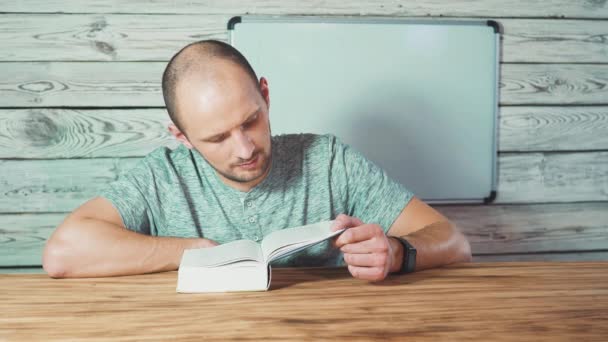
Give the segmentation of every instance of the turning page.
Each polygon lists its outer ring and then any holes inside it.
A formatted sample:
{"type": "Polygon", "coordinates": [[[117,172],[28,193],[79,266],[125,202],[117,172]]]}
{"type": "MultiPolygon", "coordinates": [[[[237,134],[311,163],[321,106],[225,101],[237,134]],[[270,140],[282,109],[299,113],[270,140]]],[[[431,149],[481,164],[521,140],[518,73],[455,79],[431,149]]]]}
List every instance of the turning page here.
{"type": "Polygon", "coordinates": [[[206,267],[213,267],[246,260],[255,261],[265,263],[264,258],[259,244],[250,240],[238,240],[212,247],[206,248],[189,249],[184,251],[180,267],[183,266],[206,267]]]}
{"type": "Polygon", "coordinates": [[[265,261],[268,263],[277,258],[290,254],[339,234],[346,229],[331,232],[331,226],[334,220],[316,223],[304,226],[279,230],[271,233],[266,236],[261,243],[261,247],[265,261]]]}

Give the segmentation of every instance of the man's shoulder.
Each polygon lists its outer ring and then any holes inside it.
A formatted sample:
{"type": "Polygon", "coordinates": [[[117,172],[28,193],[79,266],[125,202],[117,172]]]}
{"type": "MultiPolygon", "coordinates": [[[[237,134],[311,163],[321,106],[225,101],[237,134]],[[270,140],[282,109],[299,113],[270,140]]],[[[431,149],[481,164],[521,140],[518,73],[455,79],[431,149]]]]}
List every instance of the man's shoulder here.
{"type": "Polygon", "coordinates": [[[273,141],[273,148],[277,148],[281,152],[288,152],[292,153],[298,150],[302,151],[306,155],[311,156],[315,156],[328,153],[331,153],[331,149],[337,138],[332,134],[298,133],[300,134],[288,134],[276,135],[272,137],[273,141]]]}
{"type": "Polygon", "coordinates": [[[190,155],[190,150],[181,144],[173,149],[167,146],[160,146],[156,148],[143,157],[136,165],[135,168],[147,173],[162,174],[167,174],[168,169],[178,169],[186,163],[191,162],[190,155]]]}
{"type": "Polygon", "coordinates": [[[190,150],[183,145],[184,144],[179,144],[177,147],[173,148],[166,146],[160,146],[156,148],[145,156],[144,159],[147,162],[151,164],[164,164],[176,162],[180,162],[186,159],[190,156],[190,150]]]}

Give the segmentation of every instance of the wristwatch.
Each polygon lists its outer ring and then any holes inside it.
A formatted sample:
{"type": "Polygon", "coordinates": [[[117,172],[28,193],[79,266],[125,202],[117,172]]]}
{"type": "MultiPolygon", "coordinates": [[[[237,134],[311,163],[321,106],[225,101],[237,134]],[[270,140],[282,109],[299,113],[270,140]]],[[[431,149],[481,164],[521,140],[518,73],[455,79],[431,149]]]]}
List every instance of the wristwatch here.
{"type": "Polygon", "coordinates": [[[396,274],[402,274],[414,272],[416,263],[416,256],[417,252],[414,246],[412,246],[404,237],[392,236],[396,239],[403,245],[403,260],[401,268],[396,274]]]}

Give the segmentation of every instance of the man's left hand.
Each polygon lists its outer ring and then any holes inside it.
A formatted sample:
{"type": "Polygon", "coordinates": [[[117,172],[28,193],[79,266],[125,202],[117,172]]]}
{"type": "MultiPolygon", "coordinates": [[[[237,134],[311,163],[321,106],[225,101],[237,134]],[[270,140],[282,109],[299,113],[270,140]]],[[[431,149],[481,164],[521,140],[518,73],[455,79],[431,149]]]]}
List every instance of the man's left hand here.
{"type": "Polygon", "coordinates": [[[352,276],[361,280],[380,281],[385,279],[393,266],[394,249],[388,238],[379,224],[365,224],[360,219],[341,214],[335,219],[332,229],[333,231],[345,228],[349,228],[340,234],[334,242],[335,247],[340,249],[344,254],[344,259],[352,276]]]}

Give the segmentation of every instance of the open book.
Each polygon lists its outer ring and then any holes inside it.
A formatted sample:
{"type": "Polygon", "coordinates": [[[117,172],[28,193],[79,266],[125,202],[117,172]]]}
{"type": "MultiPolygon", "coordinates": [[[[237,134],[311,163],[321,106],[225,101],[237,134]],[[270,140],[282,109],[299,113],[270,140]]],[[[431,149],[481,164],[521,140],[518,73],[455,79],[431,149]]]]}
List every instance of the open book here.
{"type": "Polygon", "coordinates": [[[303,226],[284,229],[272,232],[265,237],[260,244],[250,240],[239,240],[220,245],[214,247],[184,250],[178,272],[177,292],[217,292],[240,291],[265,291],[269,289],[271,278],[271,270],[270,263],[274,260],[297,252],[330,238],[338,235],[346,229],[331,232],[331,226],[334,221],[327,221],[303,226]]]}

